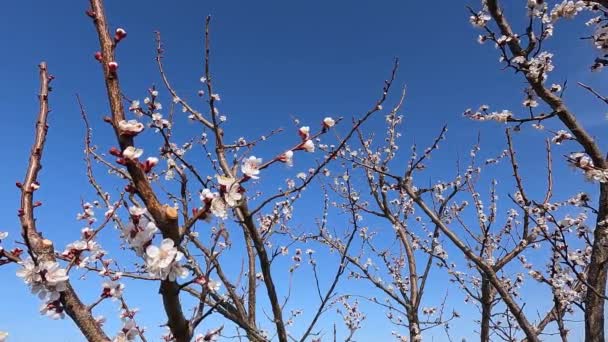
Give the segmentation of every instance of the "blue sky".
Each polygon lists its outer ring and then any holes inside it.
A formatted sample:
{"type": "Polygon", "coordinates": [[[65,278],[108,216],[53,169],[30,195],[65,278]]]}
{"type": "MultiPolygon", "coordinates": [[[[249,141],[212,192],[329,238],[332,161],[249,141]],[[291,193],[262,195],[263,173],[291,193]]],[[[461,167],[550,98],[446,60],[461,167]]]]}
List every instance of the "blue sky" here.
{"type": "MultiPolygon", "coordinates": [[[[403,151],[414,141],[423,144],[431,141],[445,122],[449,125],[448,141],[432,164],[435,170],[453,170],[456,155],[466,155],[481,130],[483,156],[496,156],[504,147],[503,126],[492,123],[482,125],[462,118],[463,109],[488,103],[492,108],[522,111],[523,79],[500,68],[496,51],[490,45],[480,46],[476,41],[478,32],[470,26],[465,5],[479,6],[477,2],[439,0],[432,5],[419,1],[226,1],[206,2],[187,0],[176,2],[153,0],[144,2],[128,1],[106,1],[107,12],[112,27],[124,27],[129,35],[117,50],[123,89],[128,96],[142,99],[148,86],[159,83],[155,61],[154,30],[162,32],[165,50],[165,67],[174,86],[183,97],[204,108],[196,97],[202,70],[202,42],[204,17],[212,14],[213,71],[223,110],[229,115],[228,137],[257,136],[280,126],[292,131],[291,115],[313,125],[327,115],[349,118],[360,115],[373,104],[396,56],[402,61],[392,99],[394,103],[401,87],[407,85],[408,93],[404,108],[403,151]]],[[[37,110],[37,63],[45,59],[56,78],[51,98],[50,130],[41,178],[43,187],[38,194],[45,204],[37,212],[39,227],[61,247],[77,238],[81,225],[74,220],[80,201],[94,199],[84,172],[82,157],[83,128],[74,94],[79,93],[93,122],[96,143],[103,149],[110,147],[114,138],[100,119],[108,110],[100,69],[92,55],[99,49],[93,25],[85,14],[86,2],[21,0],[3,3],[0,36],[5,51],[0,56],[0,95],[5,127],[0,139],[5,158],[0,176],[0,231],[10,231],[9,246],[18,236],[17,210],[19,198],[14,182],[23,178],[37,110]]],[[[546,47],[557,55],[550,82],[571,81],[565,99],[596,136],[605,120],[605,110],[574,84],[578,80],[608,91],[604,75],[587,72],[595,53],[588,42],[577,39],[589,33],[579,20],[556,26],[556,36],[546,47]]],[[[27,295],[27,289],[14,275],[14,266],[3,266],[0,271],[5,297],[0,315],[0,330],[8,330],[15,341],[30,341],[44,333],[59,341],[79,341],[71,321],[55,322],[38,316],[38,300],[27,295]]],[[[528,176],[542,170],[542,139],[529,129],[516,137],[522,149],[520,156],[528,176]]],[[[155,341],[160,323],[150,311],[158,310],[154,289],[128,283],[128,289],[149,289],[126,293],[140,309],[155,341]]],[[[516,25],[524,18],[524,0],[506,7],[516,25]]],[[[320,211],[313,194],[302,204],[302,212],[320,211]]],[[[366,127],[370,132],[383,132],[383,120],[380,116],[366,127]]],[[[450,290],[456,310],[475,312],[462,307],[457,288],[450,290]]],[[[276,145],[270,144],[255,152],[262,156],[277,153],[276,145]]],[[[469,327],[459,326],[455,337],[475,336],[469,327]]],[[[582,184],[567,182],[561,191],[569,193],[582,184]]],[[[94,281],[83,290],[93,296],[99,285],[94,281]]],[[[294,140],[287,133],[275,141],[277,145],[294,140]]],[[[559,177],[575,177],[574,171],[557,170],[559,177]]],[[[304,163],[301,169],[283,171],[282,179],[306,168],[304,163]]],[[[433,180],[453,172],[439,171],[431,175],[433,180]]],[[[303,227],[312,225],[304,217],[295,218],[303,227]]],[[[571,151],[566,147],[556,150],[556,158],[571,151]]],[[[116,235],[108,234],[106,248],[116,240],[116,235]]],[[[196,127],[184,126],[184,132],[196,134],[196,127]]],[[[507,177],[509,172],[497,171],[498,177],[507,177]]],[[[369,325],[382,323],[370,316],[369,325]]],[[[354,290],[366,289],[363,285],[352,285],[354,290]]],[[[263,189],[274,189],[275,182],[263,189]]],[[[371,335],[359,337],[368,341],[371,335]]]]}

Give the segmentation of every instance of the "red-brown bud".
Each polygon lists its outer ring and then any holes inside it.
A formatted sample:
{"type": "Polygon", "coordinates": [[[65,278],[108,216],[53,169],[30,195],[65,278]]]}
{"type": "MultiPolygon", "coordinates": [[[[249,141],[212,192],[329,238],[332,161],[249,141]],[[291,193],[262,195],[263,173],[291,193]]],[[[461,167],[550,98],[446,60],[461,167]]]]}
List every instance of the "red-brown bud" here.
{"type": "Polygon", "coordinates": [[[97,61],[101,63],[102,61],[103,63],[103,56],[101,52],[99,51],[97,51],[94,55],[94,57],[97,61]]]}
{"type": "Polygon", "coordinates": [[[108,63],[108,68],[111,73],[115,73],[117,71],[118,67],[118,63],[114,61],[112,61],[108,63]]]}
{"type": "Polygon", "coordinates": [[[109,151],[110,154],[117,157],[122,157],[122,152],[118,149],[116,147],[112,147],[109,151]]]}
{"type": "Polygon", "coordinates": [[[115,34],[114,38],[117,44],[119,42],[127,36],[127,31],[122,28],[117,28],[115,32],[115,34]]]}

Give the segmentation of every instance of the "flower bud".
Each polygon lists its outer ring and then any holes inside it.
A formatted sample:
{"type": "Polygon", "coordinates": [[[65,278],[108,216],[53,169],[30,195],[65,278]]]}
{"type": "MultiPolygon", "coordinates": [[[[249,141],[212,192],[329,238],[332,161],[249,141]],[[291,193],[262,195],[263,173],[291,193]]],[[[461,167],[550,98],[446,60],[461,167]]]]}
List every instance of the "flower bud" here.
{"type": "Polygon", "coordinates": [[[330,128],[334,126],[335,125],[335,121],[334,119],[330,117],[325,117],[323,121],[323,126],[326,128],[330,128]]]}
{"type": "Polygon", "coordinates": [[[127,31],[122,28],[117,28],[115,32],[115,34],[114,38],[116,42],[119,42],[127,36],[127,31]]]}
{"type": "Polygon", "coordinates": [[[117,71],[118,67],[118,63],[114,61],[112,61],[108,63],[108,68],[111,73],[115,73],[117,71]]]}
{"type": "Polygon", "coordinates": [[[303,126],[299,128],[298,133],[300,137],[304,140],[308,139],[310,131],[310,127],[308,126],[303,126]]]}
{"type": "Polygon", "coordinates": [[[112,147],[109,151],[110,154],[116,157],[120,157],[122,156],[122,152],[118,149],[116,147],[112,147]]]}

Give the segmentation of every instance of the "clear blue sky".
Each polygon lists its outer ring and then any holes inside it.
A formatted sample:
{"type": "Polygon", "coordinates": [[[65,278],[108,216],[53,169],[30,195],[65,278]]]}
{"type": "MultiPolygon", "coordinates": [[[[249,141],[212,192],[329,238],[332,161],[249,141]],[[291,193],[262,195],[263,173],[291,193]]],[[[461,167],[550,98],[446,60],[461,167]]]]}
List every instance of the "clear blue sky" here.
{"type": "MultiPolygon", "coordinates": [[[[483,125],[468,121],[460,116],[464,109],[487,103],[493,108],[522,111],[523,83],[521,78],[501,70],[496,51],[489,45],[481,46],[476,42],[477,32],[469,23],[465,5],[479,6],[477,1],[442,0],[433,3],[418,1],[192,1],[108,1],[106,5],[111,27],[125,27],[129,34],[118,50],[121,80],[125,91],[131,97],[143,98],[146,87],[159,82],[155,63],[154,30],[162,31],[165,48],[165,64],[172,83],[183,97],[195,100],[201,74],[203,22],[206,15],[212,14],[213,66],[216,87],[222,98],[222,108],[228,115],[232,137],[261,134],[277,127],[292,128],[290,114],[312,125],[328,115],[350,118],[363,112],[374,102],[395,58],[399,56],[401,63],[395,90],[407,84],[408,94],[404,111],[406,118],[402,142],[405,148],[412,142],[430,142],[445,122],[449,125],[448,142],[433,165],[436,169],[453,168],[456,153],[465,155],[481,129],[483,150],[489,158],[503,149],[502,125],[490,123],[483,125]]],[[[19,236],[16,213],[20,197],[13,183],[23,178],[37,110],[37,63],[45,59],[56,78],[51,98],[50,130],[41,178],[43,186],[38,195],[45,203],[37,212],[39,226],[60,247],[78,238],[81,225],[74,220],[81,199],[92,200],[93,194],[86,180],[82,159],[83,128],[74,94],[80,94],[94,123],[96,142],[103,148],[110,147],[114,139],[108,127],[99,120],[108,110],[100,69],[93,57],[99,46],[93,26],[84,12],[88,6],[86,1],[44,1],[23,0],[3,2],[0,38],[4,49],[0,57],[0,100],[4,122],[0,143],[4,152],[0,181],[0,230],[11,234],[7,248],[19,236]]],[[[589,43],[578,38],[589,34],[580,21],[557,26],[556,38],[546,46],[554,53],[557,67],[550,81],[560,83],[567,79],[572,82],[566,96],[569,104],[591,128],[592,133],[599,134],[605,112],[593,99],[575,86],[577,80],[608,90],[604,75],[587,73],[595,53],[589,43]]],[[[32,341],[41,336],[52,336],[52,341],[81,341],[72,323],[51,321],[38,315],[38,300],[28,295],[26,287],[14,276],[15,266],[0,267],[4,294],[0,320],[0,330],[10,331],[13,341],[32,341]]],[[[152,311],[160,309],[153,289],[143,296],[135,284],[128,284],[126,296],[133,299],[131,305],[142,308],[145,323],[151,330],[150,340],[156,340],[161,322],[152,311]]],[[[526,147],[521,154],[522,162],[532,165],[524,172],[532,174],[544,164],[537,164],[543,146],[536,133],[522,132],[517,142],[526,147]]],[[[515,1],[507,10],[517,25],[524,17],[524,1],[515,1]]],[[[455,326],[455,337],[475,336],[469,326],[455,326]]],[[[380,117],[366,128],[382,132],[384,120],[380,117]]],[[[379,337],[387,338],[392,327],[377,326],[379,337]]],[[[460,311],[475,313],[467,309],[457,296],[453,306],[460,311]]],[[[265,156],[278,151],[267,145],[258,154],[265,156]]],[[[91,297],[98,291],[97,282],[91,282],[92,289],[87,288],[91,297]]],[[[557,176],[572,177],[574,172],[561,171],[557,176]]],[[[117,238],[108,233],[106,248],[117,238]]],[[[556,158],[571,150],[557,149],[556,158]]],[[[381,324],[371,316],[369,325],[381,324]]],[[[360,340],[369,340],[372,335],[361,335],[360,340]]],[[[311,210],[319,208],[310,200],[311,210]]],[[[455,287],[449,294],[459,293],[455,287]]]]}

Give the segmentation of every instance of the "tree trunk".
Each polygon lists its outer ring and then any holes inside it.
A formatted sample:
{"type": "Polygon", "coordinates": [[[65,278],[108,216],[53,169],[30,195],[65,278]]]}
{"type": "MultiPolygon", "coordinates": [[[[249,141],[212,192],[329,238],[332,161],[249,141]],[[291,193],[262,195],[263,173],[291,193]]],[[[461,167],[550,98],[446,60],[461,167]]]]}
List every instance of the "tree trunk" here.
{"type": "Polygon", "coordinates": [[[495,293],[492,286],[486,276],[482,276],[481,296],[481,306],[482,308],[481,321],[480,342],[490,342],[490,320],[492,312],[492,303],[494,299],[495,293]]]}
{"type": "Polygon", "coordinates": [[[587,281],[590,288],[587,292],[585,300],[585,342],[602,342],[605,340],[604,327],[604,299],[597,294],[605,295],[606,291],[606,283],[608,272],[608,227],[605,223],[608,216],[608,184],[602,183],[600,187],[599,212],[596,227],[594,233],[594,239],[590,264],[587,276],[587,281]]]}
{"type": "Polygon", "coordinates": [[[418,342],[422,341],[422,337],[420,328],[420,324],[418,315],[417,308],[413,308],[415,309],[409,311],[408,314],[408,318],[410,338],[410,342],[418,342]]]}

